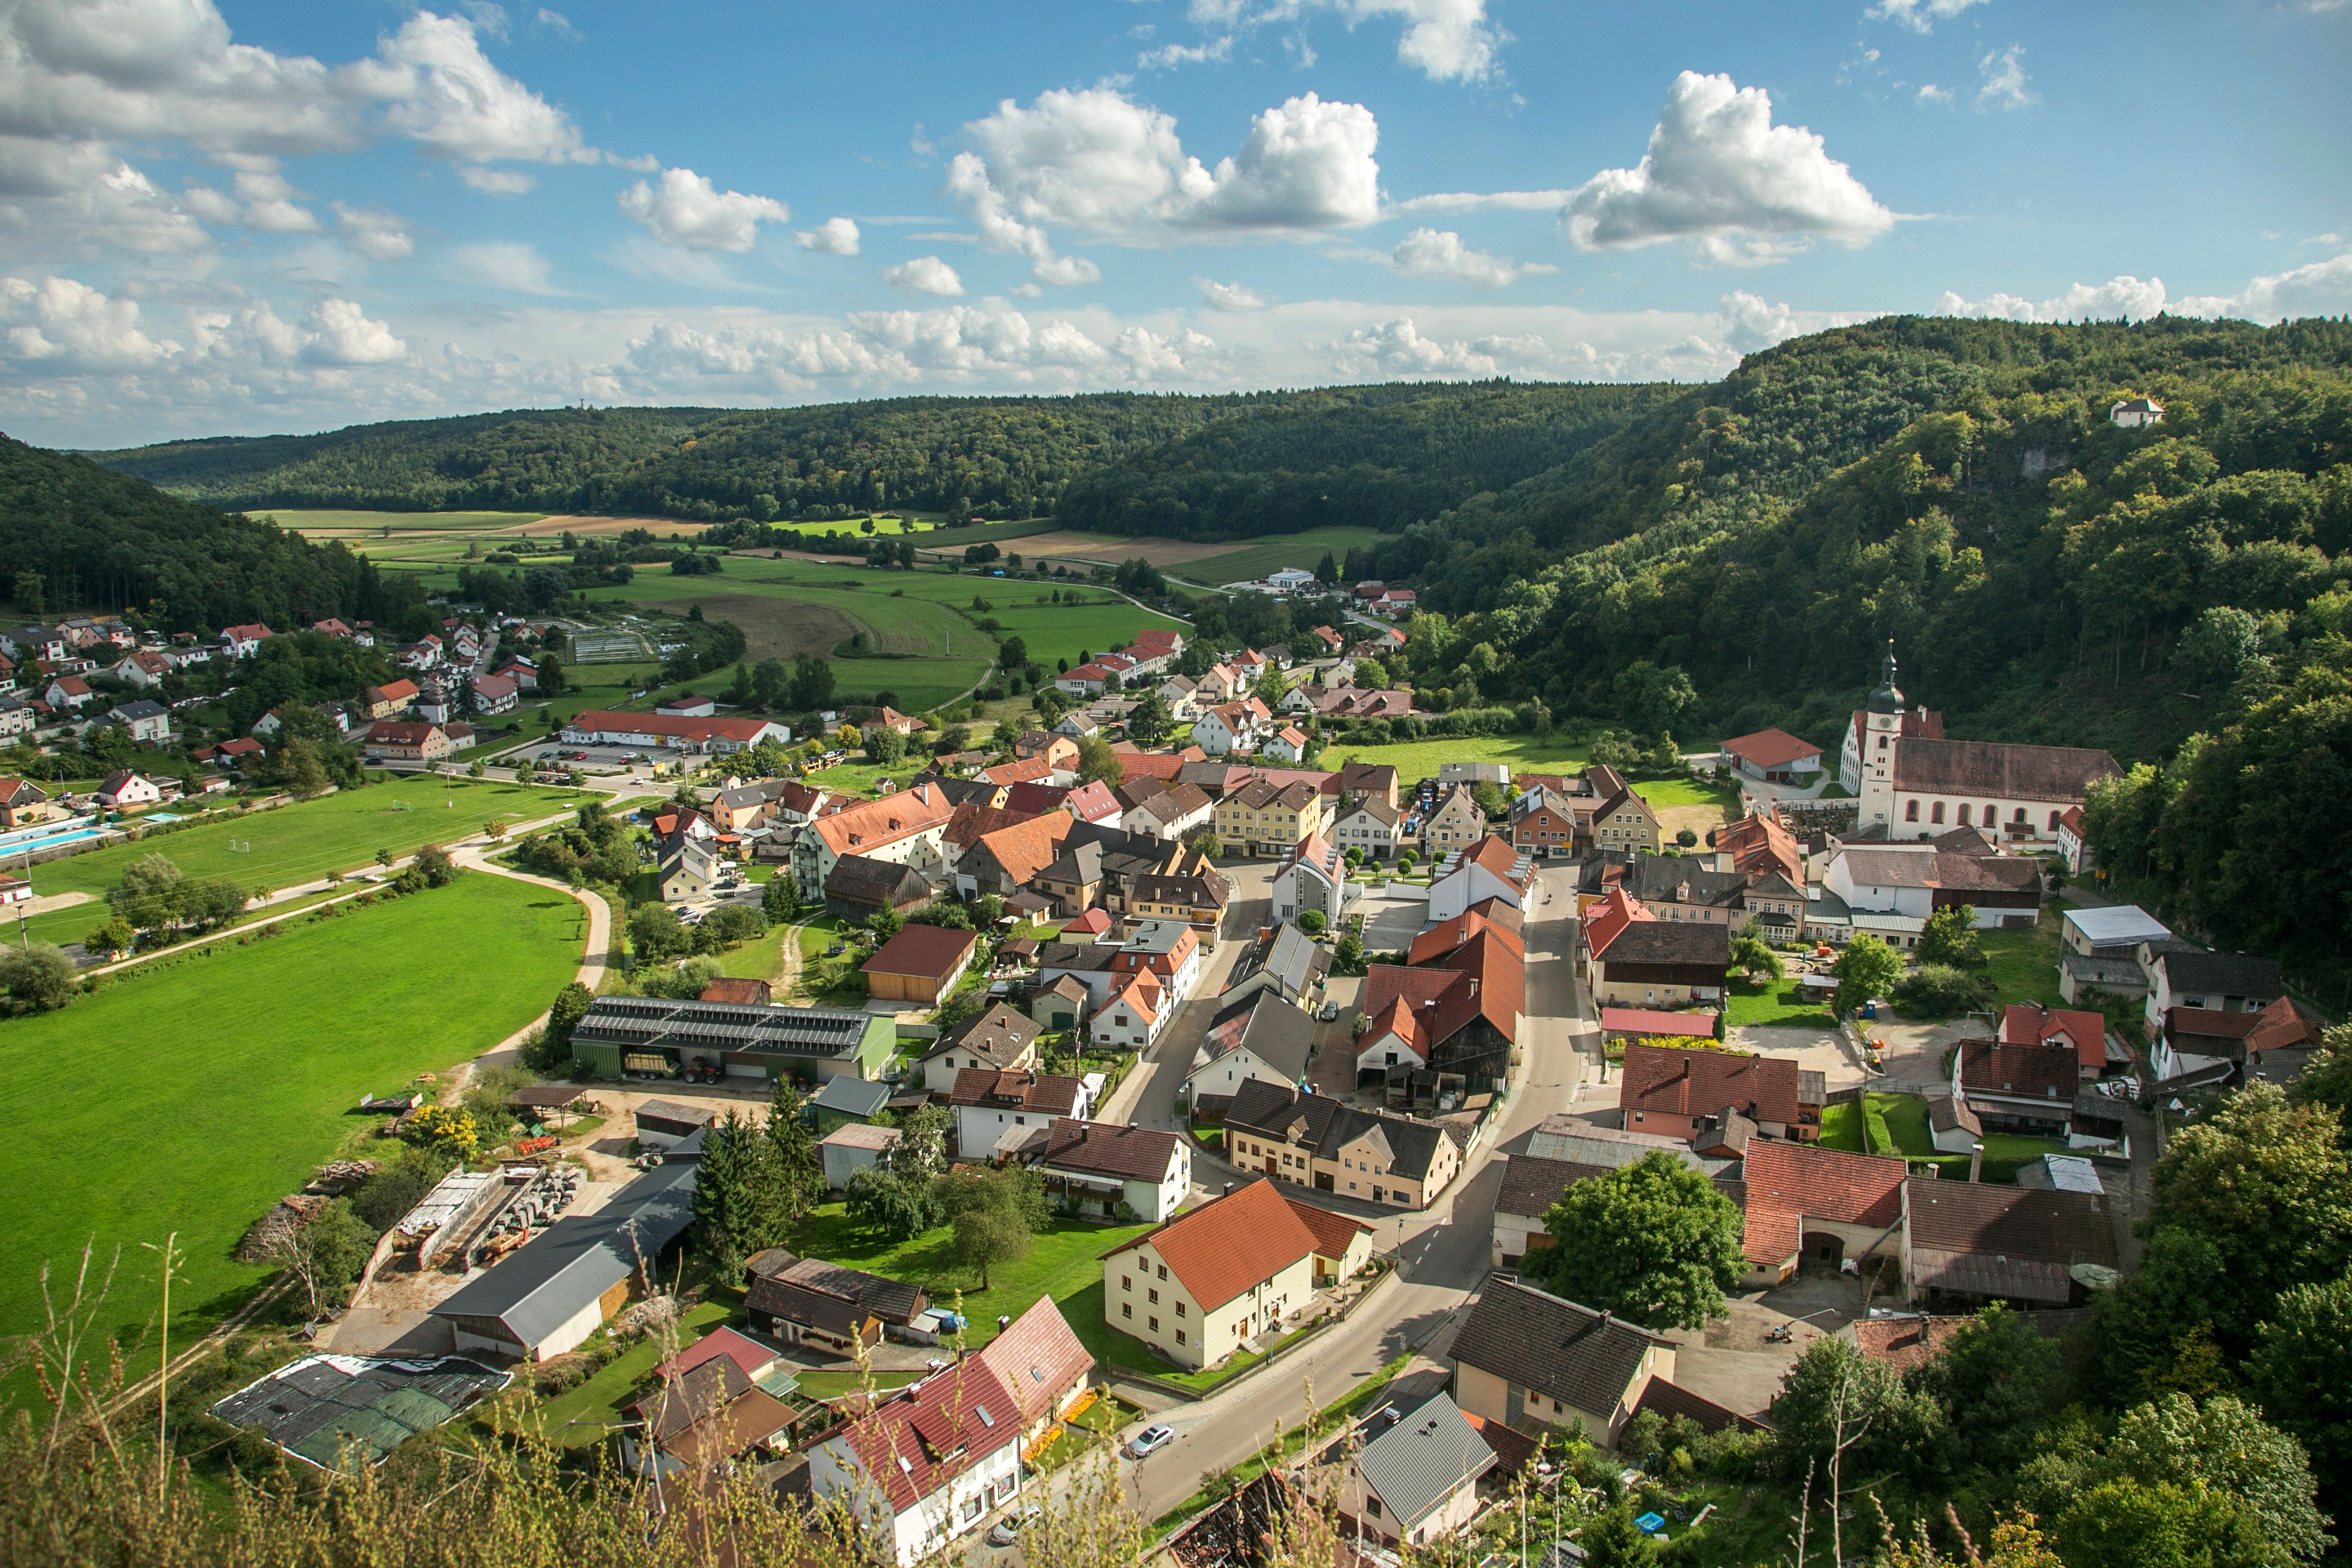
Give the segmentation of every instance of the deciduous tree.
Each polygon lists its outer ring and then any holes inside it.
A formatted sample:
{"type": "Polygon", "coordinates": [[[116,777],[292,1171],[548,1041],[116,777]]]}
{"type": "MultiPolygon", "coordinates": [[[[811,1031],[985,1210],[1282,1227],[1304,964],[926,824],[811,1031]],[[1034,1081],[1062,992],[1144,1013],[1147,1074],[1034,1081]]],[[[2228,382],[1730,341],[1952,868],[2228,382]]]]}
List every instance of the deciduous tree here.
{"type": "Polygon", "coordinates": [[[1644,1326],[1697,1328],[1722,1310],[1725,1292],[1736,1287],[1748,1268],[1740,1246],[1741,1213],[1707,1177],[1662,1151],[1651,1151],[1640,1160],[1608,1174],[1573,1183],[1545,1214],[1545,1226],[1557,1245],[1528,1253],[1526,1268],[1546,1279],[1548,1289],[1644,1326]]]}

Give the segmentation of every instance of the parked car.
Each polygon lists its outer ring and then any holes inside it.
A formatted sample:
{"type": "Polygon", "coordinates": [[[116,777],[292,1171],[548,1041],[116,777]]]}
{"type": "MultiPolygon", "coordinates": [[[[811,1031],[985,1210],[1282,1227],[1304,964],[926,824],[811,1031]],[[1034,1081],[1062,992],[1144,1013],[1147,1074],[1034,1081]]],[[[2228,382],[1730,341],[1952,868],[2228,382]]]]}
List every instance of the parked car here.
{"type": "Polygon", "coordinates": [[[1171,1428],[1160,1424],[1153,1424],[1137,1435],[1126,1447],[1129,1458],[1139,1460],[1173,1441],[1175,1436],[1171,1428]]]}
{"type": "Polygon", "coordinates": [[[1010,1510],[992,1526],[987,1533],[988,1543],[997,1546],[1008,1546],[1015,1543],[1021,1531],[1043,1514],[1042,1505],[1030,1501],[1016,1510],[1010,1510]]]}
{"type": "Polygon", "coordinates": [[[1318,1019],[1325,1022],[1335,1021],[1339,1015],[1339,1007],[1336,1001],[1327,1000],[1321,1005],[1316,1015],[1318,1019]]]}

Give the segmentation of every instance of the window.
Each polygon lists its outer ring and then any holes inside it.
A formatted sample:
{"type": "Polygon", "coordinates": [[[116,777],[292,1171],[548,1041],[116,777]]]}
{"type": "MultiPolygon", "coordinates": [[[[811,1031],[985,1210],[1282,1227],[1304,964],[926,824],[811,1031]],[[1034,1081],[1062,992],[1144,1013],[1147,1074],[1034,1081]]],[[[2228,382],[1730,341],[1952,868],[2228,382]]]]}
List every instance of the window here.
{"type": "Polygon", "coordinates": [[[1382,1517],[1382,1506],[1381,1500],[1375,1496],[1368,1495],[1366,1499],[1366,1510],[1370,1516],[1377,1519],[1382,1517]]]}
{"type": "Polygon", "coordinates": [[[1932,805],[1930,820],[1934,824],[1941,825],[1946,820],[1946,809],[1945,803],[1938,801],[1932,805]]]}
{"type": "Polygon", "coordinates": [[[1159,1293],[1155,1288],[1148,1292],[1148,1300],[1152,1304],[1159,1304],[1159,1293]]]}
{"type": "Polygon", "coordinates": [[[1998,824],[1998,808],[1994,803],[1987,802],[1984,807],[1982,818],[1983,825],[1989,828],[1998,824]]]}
{"type": "Polygon", "coordinates": [[[1123,1318],[1131,1319],[1132,1315],[1132,1304],[1123,1303],[1121,1310],[1123,1318]]]}
{"type": "Polygon", "coordinates": [[[974,1521],[985,1510],[986,1500],[982,1496],[975,1496],[964,1501],[960,1510],[960,1517],[963,1522],[969,1523],[974,1521]]]}
{"type": "Polygon", "coordinates": [[[2060,828],[2063,813],[2053,809],[2049,815],[2048,828],[2050,832],[2055,832],[2060,828]]]}
{"type": "Polygon", "coordinates": [[[1181,1345],[1186,1342],[1186,1331],[1178,1328],[1175,1331],[1176,1342],[1181,1345]]]}
{"type": "Polygon", "coordinates": [[[1187,1316],[1187,1304],[1180,1300],[1174,1303],[1175,1309],[1175,1315],[1181,1318],[1187,1316]]]}
{"type": "Polygon", "coordinates": [[[1919,820],[1918,802],[1914,800],[1906,804],[1906,821],[1916,822],[1919,820]]]}
{"type": "Polygon", "coordinates": [[[1157,1278],[1163,1280],[1167,1279],[1167,1268],[1164,1263],[1157,1266],[1157,1278]]]}
{"type": "Polygon", "coordinates": [[[1121,1281],[1123,1290],[1131,1291],[1133,1281],[1131,1277],[1122,1277],[1121,1281]]]}
{"type": "Polygon", "coordinates": [[[1148,1326],[1150,1331],[1159,1331],[1159,1321],[1156,1316],[1152,1316],[1148,1319],[1148,1326]]]}
{"type": "Polygon", "coordinates": [[[1971,818],[1970,815],[1971,807],[1968,803],[1961,803],[1958,808],[1958,823],[1961,826],[1967,826],[1970,824],[1971,818]]]}

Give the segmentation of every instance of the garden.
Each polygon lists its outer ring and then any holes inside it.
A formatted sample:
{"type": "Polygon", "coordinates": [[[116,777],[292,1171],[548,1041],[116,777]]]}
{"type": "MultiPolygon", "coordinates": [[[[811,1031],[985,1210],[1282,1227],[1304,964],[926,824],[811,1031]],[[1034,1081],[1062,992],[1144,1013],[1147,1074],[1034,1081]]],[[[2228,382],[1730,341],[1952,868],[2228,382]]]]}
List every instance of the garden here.
{"type": "MultiPolygon", "coordinates": [[[[1900,1157],[1920,1164],[1934,1164],[1944,1178],[1966,1180],[1972,1155],[1938,1151],[1933,1144],[1927,1100],[1917,1096],[1870,1092],[1859,1101],[1830,1106],[1823,1110],[1820,1142],[1823,1147],[1900,1157]]],[[[2019,1170],[2047,1153],[2069,1153],[2064,1141],[1987,1131],[1981,1139],[1986,1150],[1981,1178],[1991,1183],[2012,1184],[2019,1170]]]]}

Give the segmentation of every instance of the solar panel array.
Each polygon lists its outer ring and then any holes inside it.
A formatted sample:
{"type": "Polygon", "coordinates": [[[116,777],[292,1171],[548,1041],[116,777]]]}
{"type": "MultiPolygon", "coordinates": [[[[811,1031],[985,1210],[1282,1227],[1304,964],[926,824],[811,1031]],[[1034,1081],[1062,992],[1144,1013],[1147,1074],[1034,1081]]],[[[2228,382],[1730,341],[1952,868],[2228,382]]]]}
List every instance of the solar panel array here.
{"type": "Polygon", "coordinates": [[[320,1355],[285,1367],[217,1403],[211,1414],[238,1427],[258,1427],[276,1446],[323,1469],[377,1463],[408,1437],[440,1425],[509,1381],[509,1375],[464,1358],[446,1357],[432,1362],[383,1361],[320,1355]]]}

